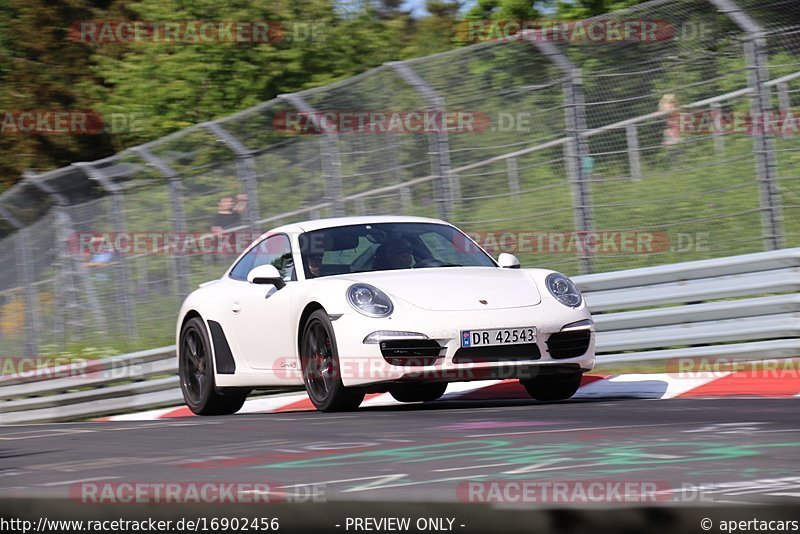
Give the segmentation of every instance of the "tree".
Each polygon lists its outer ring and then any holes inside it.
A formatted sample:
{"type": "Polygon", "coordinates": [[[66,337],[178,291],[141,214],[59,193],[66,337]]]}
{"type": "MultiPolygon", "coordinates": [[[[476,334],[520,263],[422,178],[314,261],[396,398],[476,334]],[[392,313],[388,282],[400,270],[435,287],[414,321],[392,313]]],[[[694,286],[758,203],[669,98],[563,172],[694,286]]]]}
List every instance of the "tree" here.
{"type": "Polygon", "coordinates": [[[175,0],[144,0],[131,6],[137,18],[143,20],[177,20],[279,21],[280,29],[270,36],[269,42],[226,42],[212,43],[156,42],[97,50],[98,66],[93,73],[105,80],[105,86],[95,88],[106,112],[139,114],[139,130],[121,135],[122,145],[149,140],[196,123],[219,118],[275,97],[279,94],[297,91],[347,77],[400,57],[396,42],[402,37],[404,21],[382,21],[368,4],[355,11],[338,11],[330,0],[306,0],[291,2],[236,0],[222,4],[209,1],[189,4],[175,0]]]}
{"type": "MultiPolygon", "coordinates": [[[[70,2],[50,2],[46,0],[4,0],[0,5],[0,111],[5,119],[23,111],[51,112],[58,111],[96,110],[96,102],[80,88],[80,82],[90,79],[91,49],[84,44],[67,39],[70,22],[90,18],[95,10],[104,11],[110,2],[86,2],[80,5],[70,2]]],[[[23,134],[7,127],[0,135],[0,183],[9,184],[18,179],[22,171],[28,168],[45,169],[66,165],[72,162],[98,159],[110,154],[112,150],[109,136],[105,132],[95,135],[49,134],[38,131],[23,134]]]]}
{"type": "Polygon", "coordinates": [[[485,20],[489,19],[496,20],[529,20],[540,18],[540,11],[537,6],[541,7],[547,4],[547,1],[537,0],[478,0],[477,4],[472,7],[467,14],[467,19],[474,20],[485,20]]]}
{"type": "Polygon", "coordinates": [[[644,2],[648,0],[557,0],[557,18],[575,20],[583,19],[601,15],[608,12],[623,9],[644,2]]]}
{"type": "Polygon", "coordinates": [[[459,25],[459,12],[462,5],[461,1],[433,0],[428,0],[425,5],[429,15],[413,22],[410,30],[413,34],[409,44],[403,52],[403,57],[420,57],[452,49],[456,44],[455,36],[459,25]]]}
{"type": "Polygon", "coordinates": [[[103,132],[97,135],[0,135],[0,188],[15,182],[24,169],[45,170],[74,162],[98,159],[135,144],[150,140],[200,122],[216,119],[286,93],[315,87],[343,79],[389,61],[432,54],[473,43],[462,35],[466,20],[512,20],[546,18],[583,18],[634,4],[639,0],[479,0],[462,16],[460,0],[428,0],[427,15],[413,19],[401,0],[229,0],[223,3],[212,0],[140,0],[132,4],[115,0],[0,0],[0,111],[47,110],[94,110],[104,117],[121,116],[135,128],[103,132]],[[272,28],[268,42],[182,42],[90,43],[68,39],[70,23],[91,20],[188,21],[268,21],[272,28]]]}

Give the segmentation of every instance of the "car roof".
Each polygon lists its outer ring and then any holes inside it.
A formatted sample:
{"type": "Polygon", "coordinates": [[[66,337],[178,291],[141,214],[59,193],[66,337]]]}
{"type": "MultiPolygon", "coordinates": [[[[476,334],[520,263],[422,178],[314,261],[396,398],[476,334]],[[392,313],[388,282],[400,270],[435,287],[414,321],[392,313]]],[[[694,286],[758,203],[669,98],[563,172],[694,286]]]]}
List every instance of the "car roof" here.
{"type": "Polygon", "coordinates": [[[300,233],[328,228],[365,224],[392,223],[430,223],[450,225],[450,224],[439,219],[409,216],[395,216],[387,215],[385,216],[364,216],[342,217],[312,220],[289,224],[274,229],[269,232],[270,234],[279,233],[300,233]]]}

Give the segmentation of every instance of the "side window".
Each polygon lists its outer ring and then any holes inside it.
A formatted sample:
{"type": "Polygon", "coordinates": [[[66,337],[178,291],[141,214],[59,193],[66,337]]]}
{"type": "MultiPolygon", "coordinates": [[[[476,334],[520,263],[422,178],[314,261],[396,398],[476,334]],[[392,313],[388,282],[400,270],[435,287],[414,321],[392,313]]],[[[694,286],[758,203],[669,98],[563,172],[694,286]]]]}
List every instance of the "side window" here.
{"type": "Polygon", "coordinates": [[[285,281],[290,281],[294,279],[294,266],[289,238],[285,235],[281,234],[272,236],[261,242],[255,249],[257,253],[251,269],[266,264],[271,264],[276,267],[285,281]]]}
{"type": "Polygon", "coordinates": [[[257,246],[253,248],[244,256],[239,261],[230,272],[229,276],[235,280],[246,281],[247,275],[251,269],[259,247],[257,246]]]}
{"type": "Polygon", "coordinates": [[[294,279],[294,266],[289,238],[285,235],[279,234],[267,238],[251,249],[235,266],[230,273],[231,278],[243,281],[247,280],[247,274],[255,267],[266,264],[273,264],[278,270],[286,282],[294,279]]]}

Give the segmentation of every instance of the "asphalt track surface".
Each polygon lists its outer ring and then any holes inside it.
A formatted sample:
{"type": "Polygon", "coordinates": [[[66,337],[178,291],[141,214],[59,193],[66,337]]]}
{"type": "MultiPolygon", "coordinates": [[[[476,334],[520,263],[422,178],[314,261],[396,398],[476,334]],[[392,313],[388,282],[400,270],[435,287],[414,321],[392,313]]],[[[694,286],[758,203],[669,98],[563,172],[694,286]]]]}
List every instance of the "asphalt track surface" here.
{"type": "MultiPolygon", "coordinates": [[[[65,497],[80,483],[233,482],[266,482],[290,499],[305,500],[313,489],[323,500],[459,502],[487,497],[488,492],[466,497],[464,484],[518,481],[567,481],[576,486],[593,481],[655,482],[663,504],[800,503],[800,420],[797,399],[720,398],[708,399],[572,401],[546,404],[529,401],[481,401],[362,409],[354,413],[327,414],[311,412],[180,418],[166,421],[70,423],[0,427],[0,497],[65,497]]],[[[554,503],[515,501],[501,505],[535,507],[554,503]]]]}

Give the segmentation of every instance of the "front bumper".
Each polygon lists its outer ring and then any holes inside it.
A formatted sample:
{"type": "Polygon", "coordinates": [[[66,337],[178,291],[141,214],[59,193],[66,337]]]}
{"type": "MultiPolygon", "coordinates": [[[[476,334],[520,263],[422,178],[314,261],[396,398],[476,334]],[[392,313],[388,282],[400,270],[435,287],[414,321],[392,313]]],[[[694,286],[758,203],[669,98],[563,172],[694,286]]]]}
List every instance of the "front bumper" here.
{"type": "MultiPolygon", "coordinates": [[[[585,305],[577,310],[561,306],[555,309],[548,307],[546,313],[541,306],[473,312],[433,312],[419,309],[409,310],[397,310],[390,318],[380,319],[369,318],[355,312],[344,314],[333,321],[339,358],[340,372],[343,384],[350,387],[372,384],[411,381],[452,382],[507,378],[525,378],[546,371],[544,367],[592,370],[595,360],[595,335],[593,323],[569,329],[579,335],[588,332],[589,338],[586,350],[574,356],[563,348],[575,350],[574,335],[550,338],[566,326],[591,319],[585,305]],[[481,358],[464,358],[465,351],[461,349],[461,331],[529,327],[537,327],[536,347],[505,346],[498,361],[475,361],[481,358]],[[389,363],[382,353],[380,345],[363,343],[366,336],[378,330],[422,333],[442,347],[438,358],[414,358],[415,363],[428,365],[398,365],[389,363]],[[521,354],[516,354],[512,347],[520,347],[521,354]]],[[[496,353],[489,359],[498,359],[496,353]]]]}

